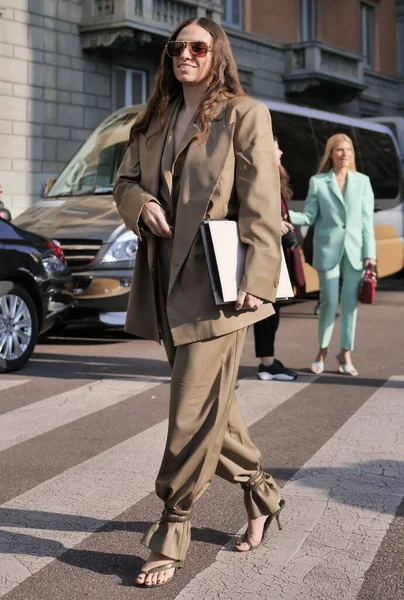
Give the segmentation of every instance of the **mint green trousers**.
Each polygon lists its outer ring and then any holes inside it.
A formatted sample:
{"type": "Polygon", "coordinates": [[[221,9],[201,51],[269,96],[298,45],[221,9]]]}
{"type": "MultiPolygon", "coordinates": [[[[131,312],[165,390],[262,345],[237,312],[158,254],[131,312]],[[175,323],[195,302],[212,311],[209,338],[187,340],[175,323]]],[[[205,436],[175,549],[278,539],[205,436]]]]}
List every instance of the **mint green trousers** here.
{"type": "Polygon", "coordinates": [[[354,270],[346,254],[344,252],[341,262],[331,270],[318,272],[320,284],[319,334],[319,343],[321,348],[327,348],[330,344],[335,322],[335,317],[339,302],[339,283],[341,273],[343,279],[341,293],[340,344],[340,348],[346,350],[353,350],[355,335],[357,316],[357,307],[360,287],[363,270],[354,270]]]}

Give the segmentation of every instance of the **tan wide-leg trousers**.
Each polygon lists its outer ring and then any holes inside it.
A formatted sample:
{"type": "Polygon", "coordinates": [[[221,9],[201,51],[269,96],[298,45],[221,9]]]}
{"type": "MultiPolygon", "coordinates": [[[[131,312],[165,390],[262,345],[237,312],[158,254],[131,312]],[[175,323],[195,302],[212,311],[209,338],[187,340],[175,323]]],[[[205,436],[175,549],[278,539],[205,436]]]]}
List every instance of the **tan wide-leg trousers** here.
{"type": "Polygon", "coordinates": [[[280,491],[273,478],[262,471],[260,465],[260,453],[251,440],[237,403],[235,392],[235,385],[247,328],[242,329],[220,337],[174,347],[165,310],[164,293],[160,300],[160,322],[164,344],[172,370],[168,432],[165,451],[156,482],[156,494],[163,500],[165,507],[160,521],[152,525],[141,541],[149,548],[174,559],[183,560],[190,543],[190,515],[195,502],[209,486],[215,473],[233,483],[240,483],[244,491],[244,501],[249,518],[272,514],[279,508],[280,491]]]}

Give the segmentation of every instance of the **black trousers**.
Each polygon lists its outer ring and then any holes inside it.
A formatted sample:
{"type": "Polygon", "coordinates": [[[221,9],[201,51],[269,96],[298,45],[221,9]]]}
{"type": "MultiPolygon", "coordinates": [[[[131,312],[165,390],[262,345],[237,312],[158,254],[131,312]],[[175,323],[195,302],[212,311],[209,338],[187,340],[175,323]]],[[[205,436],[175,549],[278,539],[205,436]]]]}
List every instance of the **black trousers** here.
{"type": "Polygon", "coordinates": [[[275,336],[279,325],[280,311],[280,306],[277,302],[273,304],[275,312],[274,314],[254,324],[254,329],[255,351],[256,357],[271,356],[275,356],[275,336]]]}

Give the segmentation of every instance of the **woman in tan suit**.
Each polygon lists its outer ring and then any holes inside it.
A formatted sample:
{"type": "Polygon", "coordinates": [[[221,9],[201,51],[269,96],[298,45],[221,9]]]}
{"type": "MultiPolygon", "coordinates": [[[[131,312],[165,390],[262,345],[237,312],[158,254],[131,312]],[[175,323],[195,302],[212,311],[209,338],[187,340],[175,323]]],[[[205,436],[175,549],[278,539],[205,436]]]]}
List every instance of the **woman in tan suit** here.
{"type": "Polygon", "coordinates": [[[118,208],[127,226],[140,237],[125,330],[141,337],[163,341],[172,370],[168,438],[155,489],[164,503],[163,516],[145,535],[142,541],[152,552],[136,580],[137,585],[148,587],[168,583],[181,565],[190,542],[190,517],[194,503],[208,487],[215,473],[242,487],[248,518],[248,530],[235,548],[240,551],[248,551],[259,544],[274,516],[278,518],[284,504],[275,481],[261,469],[259,452],[251,440],[237,405],[234,389],[245,336],[249,325],[272,314],[280,268],[280,200],[279,178],[269,112],[265,106],[247,97],[240,85],[228,38],[222,28],[209,18],[184,21],[172,34],[163,52],[154,90],[146,109],[132,128],[129,146],[118,173],[114,193],[118,208]],[[215,305],[200,234],[200,224],[205,218],[237,220],[241,238],[248,246],[245,272],[235,304],[215,305]]]}

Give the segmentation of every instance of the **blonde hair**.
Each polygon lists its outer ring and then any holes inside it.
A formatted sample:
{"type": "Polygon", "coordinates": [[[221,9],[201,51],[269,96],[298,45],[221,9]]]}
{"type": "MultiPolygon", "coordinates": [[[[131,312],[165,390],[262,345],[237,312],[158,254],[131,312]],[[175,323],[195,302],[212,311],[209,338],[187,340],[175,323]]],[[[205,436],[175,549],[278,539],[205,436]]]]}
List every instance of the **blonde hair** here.
{"type": "Polygon", "coordinates": [[[327,142],[323,157],[322,158],[317,173],[325,173],[333,168],[333,162],[331,156],[333,151],[338,144],[342,142],[347,142],[351,145],[352,151],[352,156],[351,161],[348,167],[348,170],[356,172],[357,170],[355,160],[355,152],[353,144],[351,138],[345,134],[341,133],[340,134],[336,134],[330,137],[327,142]]]}

